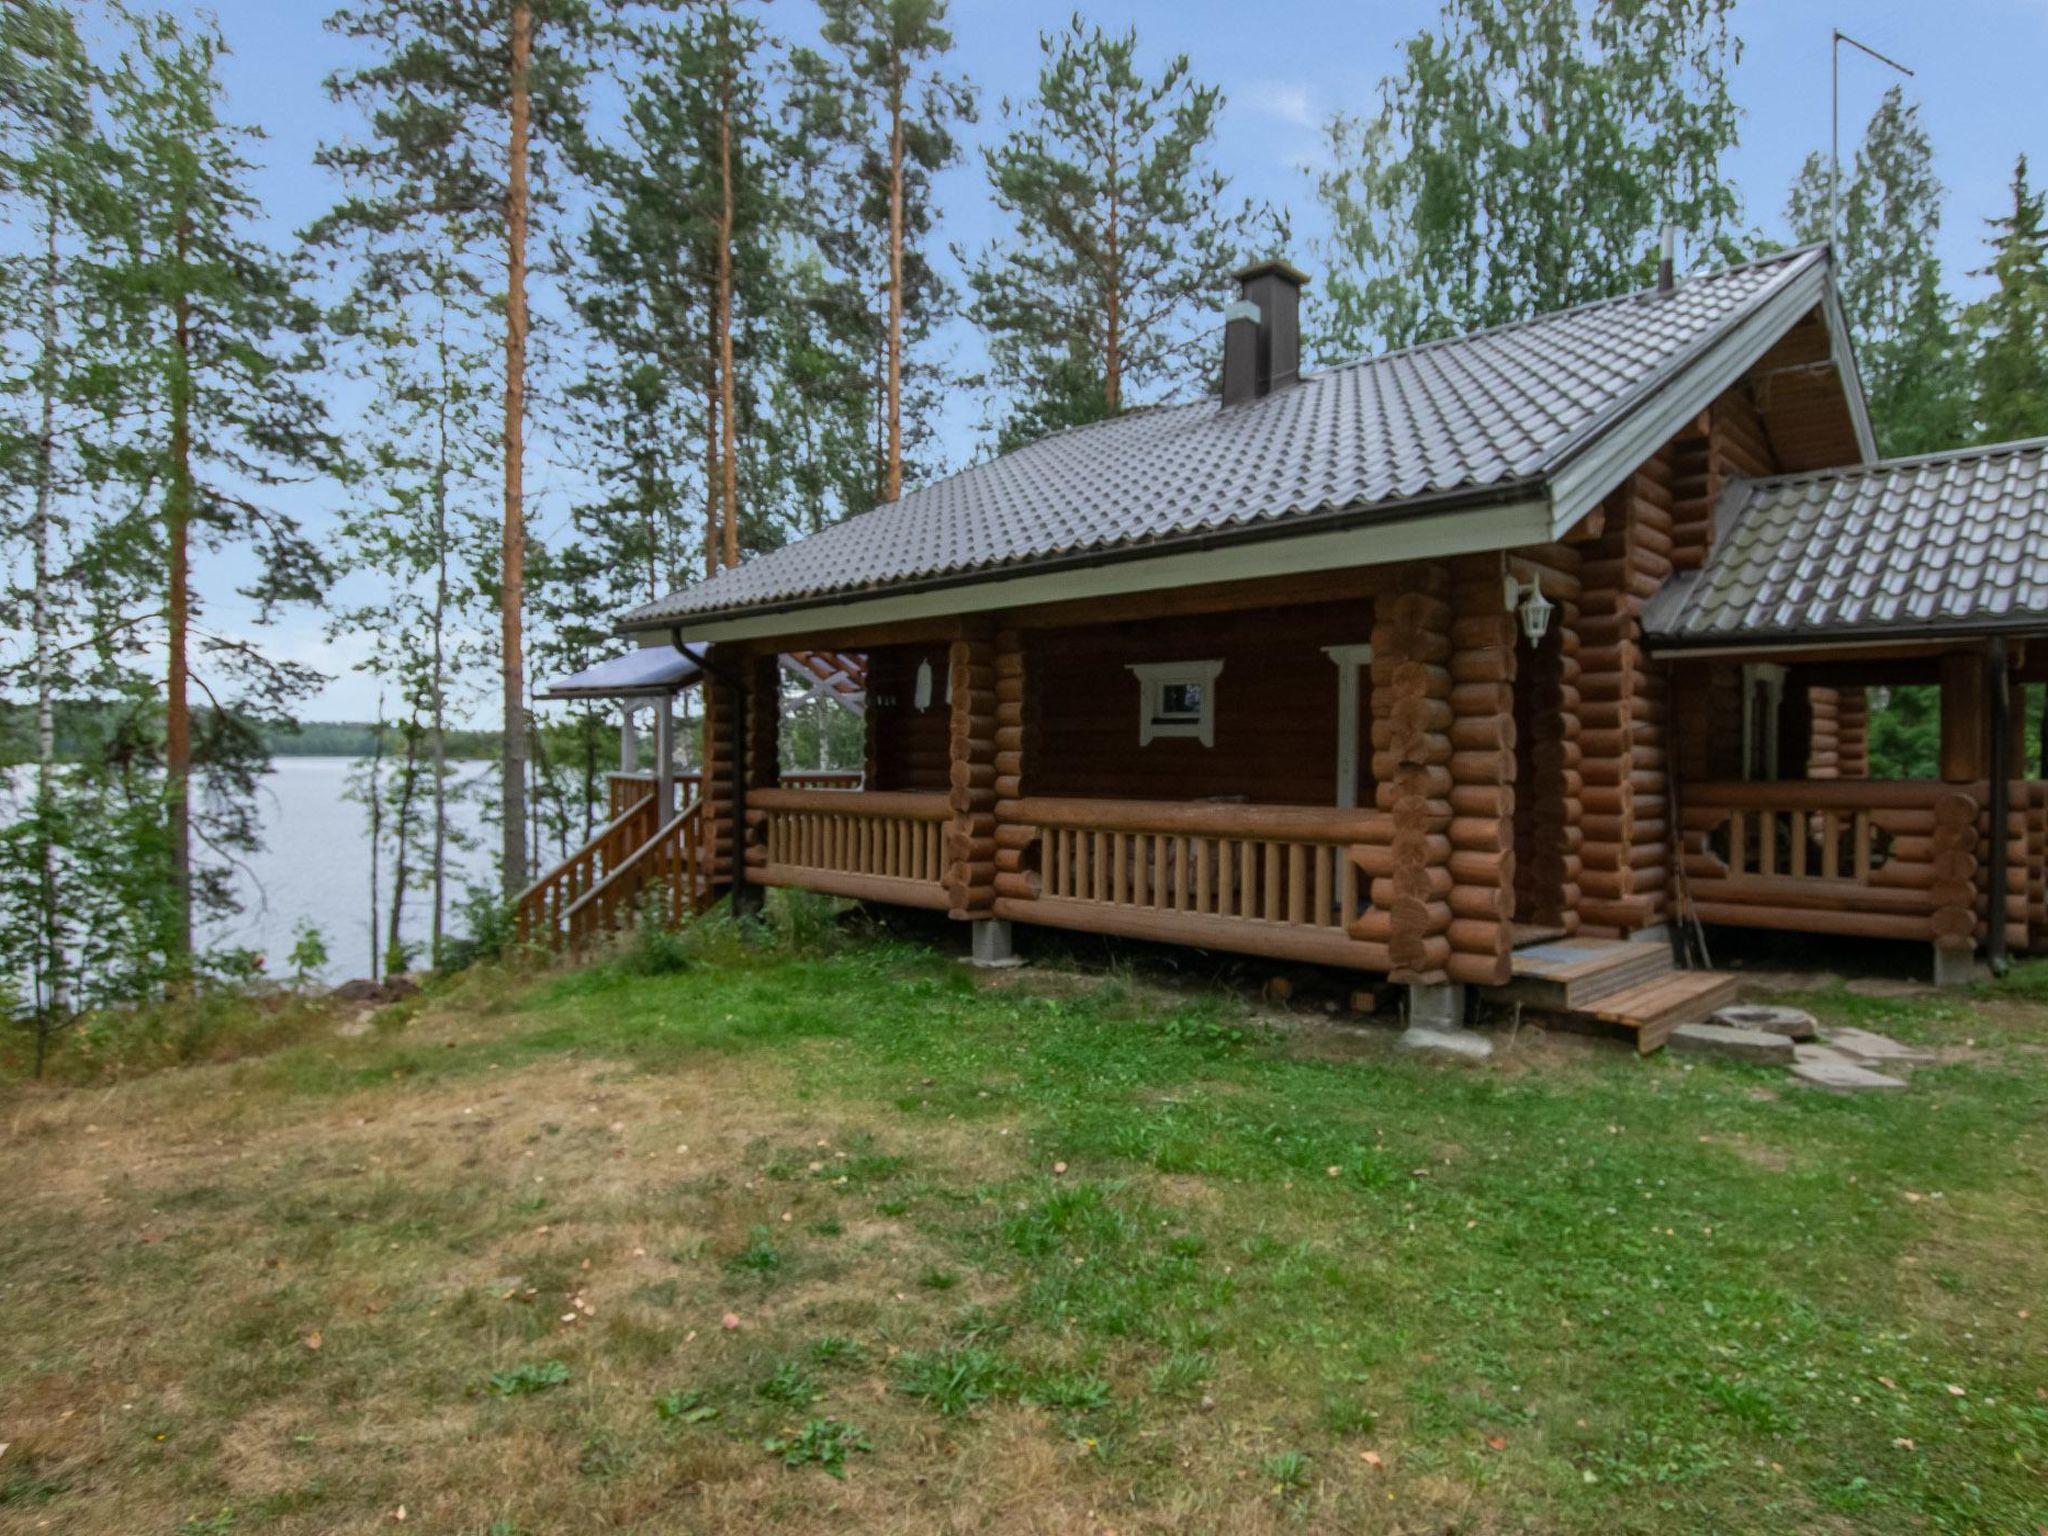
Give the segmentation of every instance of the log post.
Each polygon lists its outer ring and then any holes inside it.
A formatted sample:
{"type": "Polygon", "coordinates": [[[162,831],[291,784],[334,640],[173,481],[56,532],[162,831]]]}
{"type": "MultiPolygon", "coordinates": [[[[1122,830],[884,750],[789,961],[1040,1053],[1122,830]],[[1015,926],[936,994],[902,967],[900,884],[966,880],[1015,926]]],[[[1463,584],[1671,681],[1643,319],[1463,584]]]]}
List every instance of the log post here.
{"type": "MultiPolygon", "coordinates": [[[[949,758],[949,816],[944,839],[945,858],[943,883],[950,917],[977,922],[992,921],[996,870],[997,732],[996,639],[986,632],[952,641],[948,654],[950,705],[949,758]]],[[[984,944],[984,935],[977,933],[977,959],[984,944]]]]}
{"type": "Polygon", "coordinates": [[[713,647],[706,657],[702,683],[701,790],[705,865],[713,893],[731,888],[739,847],[740,788],[736,776],[740,746],[740,703],[735,685],[739,680],[744,657],[729,649],[713,647]]]}
{"type": "Polygon", "coordinates": [[[1869,776],[1868,735],[1868,694],[1865,686],[1857,685],[1837,688],[1837,744],[1839,777],[1849,780],[1867,780],[1869,776]]]}
{"type": "Polygon", "coordinates": [[[1006,628],[995,635],[995,864],[994,887],[998,898],[1037,900],[1042,890],[1042,857],[1039,828],[1006,818],[1005,807],[1016,803],[1027,793],[1027,775],[1037,749],[1036,688],[1028,668],[1022,632],[1006,628]]]}
{"type": "Polygon", "coordinates": [[[1392,980],[1418,988],[1439,988],[1449,981],[1451,907],[1446,898],[1452,846],[1448,835],[1452,820],[1451,578],[1444,565],[1426,563],[1404,568],[1399,594],[1376,602],[1371,645],[1373,773],[1377,808],[1388,815],[1391,872],[1371,879],[1371,918],[1384,928],[1392,980]]]}
{"type": "Polygon", "coordinates": [[[1510,977],[1516,878],[1515,825],[1516,731],[1514,705],[1517,629],[1506,600],[1506,570],[1500,554],[1466,556],[1452,564],[1449,674],[1451,679],[1449,870],[1450,876],[1447,974],[1453,981],[1484,986],[1505,985],[1510,977]]]}
{"type": "Polygon", "coordinates": [[[1932,883],[1928,891],[1934,906],[1930,921],[1935,947],[1935,979],[1938,985],[1964,985],[1970,980],[1977,922],[1976,903],[1978,867],[1978,804],[1974,795],[1959,787],[1941,790],[1935,798],[1932,843],[1932,883]]]}

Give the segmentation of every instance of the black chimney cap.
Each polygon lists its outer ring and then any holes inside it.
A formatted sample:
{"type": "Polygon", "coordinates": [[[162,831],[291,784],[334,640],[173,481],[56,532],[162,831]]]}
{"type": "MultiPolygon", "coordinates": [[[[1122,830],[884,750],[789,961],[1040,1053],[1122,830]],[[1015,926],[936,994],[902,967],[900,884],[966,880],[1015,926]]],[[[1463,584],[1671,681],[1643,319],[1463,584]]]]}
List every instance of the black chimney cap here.
{"type": "Polygon", "coordinates": [[[1284,278],[1299,288],[1307,286],[1310,281],[1310,277],[1284,259],[1274,258],[1253,263],[1232,274],[1232,280],[1242,284],[1263,276],[1274,275],[1284,278]]]}

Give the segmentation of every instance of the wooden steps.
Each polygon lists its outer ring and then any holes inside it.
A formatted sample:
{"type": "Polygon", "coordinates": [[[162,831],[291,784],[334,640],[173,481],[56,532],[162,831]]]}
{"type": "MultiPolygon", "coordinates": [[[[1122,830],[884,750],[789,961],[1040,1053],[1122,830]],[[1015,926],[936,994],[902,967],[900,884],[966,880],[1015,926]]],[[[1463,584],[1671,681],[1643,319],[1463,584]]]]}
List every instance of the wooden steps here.
{"type": "Polygon", "coordinates": [[[1644,1053],[1660,1048],[1679,1025],[1704,1019],[1736,999],[1739,983],[1735,977],[1715,972],[1677,970],[1664,943],[1593,939],[1570,939],[1538,943],[1514,952],[1512,979],[1506,986],[1487,990],[1490,997],[1558,1015],[1567,1022],[1631,1034],[1644,1053]]]}
{"type": "Polygon", "coordinates": [[[1582,1011],[1598,1023],[1633,1031],[1639,1051],[1646,1053],[1661,1048],[1679,1025],[1703,1021],[1720,1008],[1736,1002],[1739,991],[1738,977],[1709,971],[1673,972],[1603,997],[1582,1011]]]}

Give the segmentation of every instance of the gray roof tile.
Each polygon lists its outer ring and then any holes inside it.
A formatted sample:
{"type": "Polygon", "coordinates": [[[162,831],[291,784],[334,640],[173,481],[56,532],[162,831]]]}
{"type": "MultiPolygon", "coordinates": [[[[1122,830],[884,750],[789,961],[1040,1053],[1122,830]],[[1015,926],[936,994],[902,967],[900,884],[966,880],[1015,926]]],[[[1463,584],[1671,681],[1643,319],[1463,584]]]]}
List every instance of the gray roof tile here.
{"type": "Polygon", "coordinates": [[[1543,476],[1688,359],[1826,256],[1814,248],[1686,280],[1673,293],[1629,295],[1312,375],[1268,397],[1224,409],[1216,400],[1133,412],[1109,422],[1063,432],[966,470],[625,615],[628,628],[869,594],[908,584],[1000,573],[1059,557],[1137,547],[1182,535],[1265,528],[1315,512],[1387,508],[1430,494],[1484,491],[1543,476]]]}
{"type": "Polygon", "coordinates": [[[1877,634],[1905,629],[1967,630],[2048,621],[2048,438],[1853,468],[1731,484],[1722,495],[1713,550],[1704,570],[1675,579],[1647,607],[1643,621],[1652,641],[1674,646],[1775,637],[1877,634]]]}

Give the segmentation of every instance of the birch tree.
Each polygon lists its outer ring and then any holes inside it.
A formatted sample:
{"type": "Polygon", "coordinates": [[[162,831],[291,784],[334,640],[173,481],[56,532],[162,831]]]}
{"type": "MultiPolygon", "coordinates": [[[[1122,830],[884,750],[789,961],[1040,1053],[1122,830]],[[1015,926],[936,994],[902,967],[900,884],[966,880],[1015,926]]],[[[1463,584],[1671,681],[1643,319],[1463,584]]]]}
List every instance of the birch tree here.
{"type": "Polygon", "coordinates": [[[1407,40],[1400,70],[1381,81],[1376,111],[1334,114],[1326,128],[1330,163],[1316,183],[1332,232],[1325,245],[1323,350],[1345,357],[1463,333],[1647,286],[1653,280],[1661,225],[1673,224],[1681,239],[1681,257],[1739,257],[1740,197],[1721,160],[1737,141],[1738,117],[1729,82],[1741,48],[1728,23],[1734,0],[1447,0],[1438,25],[1407,40]]]}

